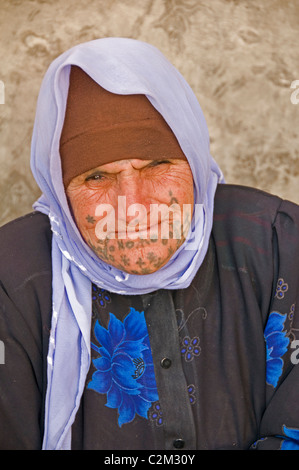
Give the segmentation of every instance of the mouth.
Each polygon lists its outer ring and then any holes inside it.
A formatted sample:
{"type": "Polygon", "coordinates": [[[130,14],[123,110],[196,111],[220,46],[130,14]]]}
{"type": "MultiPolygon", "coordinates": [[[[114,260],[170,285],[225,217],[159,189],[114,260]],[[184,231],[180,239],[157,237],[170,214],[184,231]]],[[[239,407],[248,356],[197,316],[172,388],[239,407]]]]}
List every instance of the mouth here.
{"type": "Polygon", "coordinates": [[[112,239],[123,240],[128,240],[146,239],[155,240],[164,239],[162,240],[179,239],[184,238],[184,235],[181,230],[181,225],[179,224],[176,226],[171,222],[167,220],[161,221],[152,225],[130,226],[125,227],[121,230],[109,230],[105,232],[101,233],[101,238],[97,237],[99,239],[103,240],[107,239],[114,240],[112,239]]]}
{"type": "MultiPolygon", "coordinates": [[[[125,230],[115,231],[114,236],[114,238],[121,239],[125,239],[129,238],[130,240],[134,240],[139,238],[142,239],[158,239],[161,226],[161,222],[160,223],[149,226],[148,225],[144,226],[137,226],[137,230],[136,231],[136,227],[132,227],[128,226],[125,230]]],[[[107,237],[111,238],[108,233],[107,237]]]]}

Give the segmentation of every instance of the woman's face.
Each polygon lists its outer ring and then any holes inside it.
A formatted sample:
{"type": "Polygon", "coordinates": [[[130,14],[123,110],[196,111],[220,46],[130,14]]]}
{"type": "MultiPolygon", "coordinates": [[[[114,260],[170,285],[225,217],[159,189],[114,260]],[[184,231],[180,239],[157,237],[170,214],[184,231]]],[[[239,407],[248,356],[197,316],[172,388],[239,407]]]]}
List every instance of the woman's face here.
{"type": "Polygon", "coordinates": [[[76,223],[83,238],[98,256],[102,260],[115,267],[130,274],[150,274],[163,267],[185,240],[190,224],[193,207],[193,180],[191,170],[187,161],[178,159],[151,160],[127,159],[102,165],[74,178],[67,187],[66,192],[76,223]]]}

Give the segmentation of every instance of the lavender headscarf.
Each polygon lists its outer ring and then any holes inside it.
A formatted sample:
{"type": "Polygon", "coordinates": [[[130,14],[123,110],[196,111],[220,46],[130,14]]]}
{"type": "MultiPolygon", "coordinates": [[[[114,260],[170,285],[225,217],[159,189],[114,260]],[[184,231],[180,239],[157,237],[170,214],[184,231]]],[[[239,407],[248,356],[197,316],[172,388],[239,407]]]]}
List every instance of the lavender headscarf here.
{"type": "Polygon", "coordinates": [[[159,289],[182,289],[189,286],[206,254],[212,227],[214,194],[218,183],[223,183],[222,173],[210,154],[208,129],[200,106],[192,90],[180,74],[154,46],[136,40],[123,38],[103,38],[78,45],[59,56],[50,66],[44,78],[39,95],[32,140],[31,169],[43,194],[33,207],[48,215],[52,230],[53,307],[51,332],[48,355],[48,383],[47,387],[43,449],[71,449],[71,427],[80,403],[90,362],[91,292],[91,282],[111,292],[123,294],[143,294],[159,289]],[[176,136],[179,143],[188,160],[193,174],[195,203],[197,208],[197,217],[193,217],[192,225],[188,240],[179,249],[168,263],[154,274],[146,275],[129,275],[101,261],[82,239],[69,210],[62,180],[59,150],[59,141],[64,120],[71,64],[79,66],[94,80],[109,91],[118,94],[145,94],[154,107],[160,112],[176,136]]]}

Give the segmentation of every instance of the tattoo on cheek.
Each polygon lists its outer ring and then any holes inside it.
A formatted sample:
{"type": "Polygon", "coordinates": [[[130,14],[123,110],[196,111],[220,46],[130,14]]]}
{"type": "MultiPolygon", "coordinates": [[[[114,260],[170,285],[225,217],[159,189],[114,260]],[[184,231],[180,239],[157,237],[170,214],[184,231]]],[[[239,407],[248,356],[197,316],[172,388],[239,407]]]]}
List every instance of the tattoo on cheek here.
{"type": "MultiPolygon", "coordinates": [[[[97,240],[97,247],[89,238],[88,244],[98,257],[109,264],[110,263],[115,263],[115,267],[124,271],[127,267],[131,266],[132,260],[131,261],[125,253],[120,256],[121,263],[116,263],[115,258],[115,253],[116,247],[119,251],[126,250],[132,250],[133,248],[137,249],[156,244],[159,238],[151,238],[149,239],[125,240],[116,240],[118,246],[112,245],[109,246],[109,239],[97,240]]],[[[149,265],[157,269],[161,267],[165,261],[165,259],[158,256],[153,252],[149,252],[146,256],[146,261],[140,257],[134,262],[140,269],[135,271],[131,271],[132,273],[141,274],[148,274],[152,270],[146,267],[149,265]]],[[[179,246],[182,240],[181,239],[177,239],[176,247],[168,246],[168,255],[168,260],[179,246]]],[[[173,194],[171,190],[169,190],[170,204],[178,204],[178,200],[173,194]]],[[[88,214],[86,217],[86,221],[90,224],[94,225],[96,223],[96,219],[92,215],[88,214]]],[[[161,241],[163,246],[168,245],[168,238],[163,238],[161,241]]],[[[171,230],[168,237],[173,239],[173,233],[171,230]]]]}
{"type": "Polygon", "coordinates": [[[173,196],[173,194],[171,190],[169,190],[169,195],[171,199],[170,201],[170,205],[174,204],[178,204],[178,202],[177,198],[173,196]]]}
{"type": "Polygon", "coordinates": [[[89,215],[87,215],[86,219],[88,223],[94,224],[96,221],[93,216],[89,215]]]}

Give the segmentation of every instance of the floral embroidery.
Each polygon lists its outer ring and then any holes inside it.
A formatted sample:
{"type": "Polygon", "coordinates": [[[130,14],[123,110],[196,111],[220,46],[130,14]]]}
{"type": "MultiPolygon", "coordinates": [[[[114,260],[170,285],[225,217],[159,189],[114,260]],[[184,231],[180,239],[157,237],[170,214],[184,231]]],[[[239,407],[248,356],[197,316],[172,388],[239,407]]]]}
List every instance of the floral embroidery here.
{"type": "Polygon", "coordinates": [[[189,399],[192,406],[196,401],[195,392],[195,386],[192,384],[191,383],[188,387],[189,399]]]}
{"type": "Polygon", "coordinates": [[[98,302],[101,307],[105,307],[107,303],[109,303],[112,301],[111,300],[110,296],[106,290],[99,288],[94,285],[92,287],[92,300],[94,301],[98,301],[98,302]]]}
{"type": "Polygon", "coordinates": [[[290,320],[293,321],[294,317],[295,309],[295,304],[292,304],[290,308],[289,316],[288,314],[290,320]]]}
{"type": "Polygon", "coordinates": [[[199,345],[199,337],[194,337],[191,341],[190,337],[186,336],[185,336],[182,342],[181,352],[187,362],[192,361],[194,357],[195,356],[199,356],[201,351],[201,349],[199,345]]]}
{"type": "Polygon", "coordinates": [[[157,426],[161,426],[163,423],[163,414],[161,408],[161,406],[159,402],[157,402],[153,404],[152,408],[149,412],[149,419],[154,422],[155,422],[157,426]]]}
{"type": "Polygon", "coordinates": [[[272,312],[269,317],[264,333],[266,344],[266,380],[269,385],[276,387],[282,372],[284,361],[283,363],[282,357],[288,349],[289,339],[286,335],[286,331],[284,331],[284,324],[287,314],[283,315],[277,312],[272,312]]]}
{"type": "Polygon", "coordinates": [[[295,318],[295,308],[296,304],[295,303],[291,305],[288,315],[289,325],[289,331],[288,335],[290,339],[290,343],[292,343],[292,341],[296,341],[298,335],[299,329],[299,328],[297,328],[293,327],[293,322],[295,318]]]}
{"type": "Polygon", "coordinates": [[[281,278],[279,278],[277,284],[276,290],[275,297],[279,299],[283,299],[286,292],[287,292],[288,288],[288,284],[284,282],[285,281],[281,278]]]}
{"type": "Polygon", "coordinates": [[[111,313],[107,330],[97,321],[94,328],[95,335],[100,347],[92,343],[92,348],[101,355],[93,361],[96,371],[92,374],[92,379],[87,388],[92,389],[101,394],[107,394],[107,407],[118,409],[119,414],[118,423],[120,427],[124,424],[132,421],[136,414],[147,419],[149,409],[154,401],[158,401],[158,395],[155,378],[153,363],[144,313],[131,308],[129,313],[122,322],[111,313]]]}
{"type": "Polygon", "coordinates": [[[293,428],[288,428],[287,426],[283,425],[283,431],[284,435],[289,439],[284,439],[281,446],[281,450],[299,450],[299,429],[293,428]]]}

